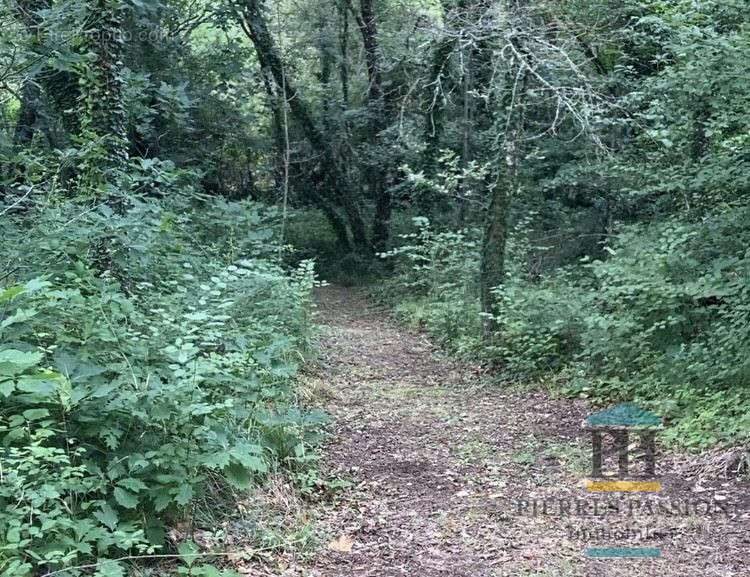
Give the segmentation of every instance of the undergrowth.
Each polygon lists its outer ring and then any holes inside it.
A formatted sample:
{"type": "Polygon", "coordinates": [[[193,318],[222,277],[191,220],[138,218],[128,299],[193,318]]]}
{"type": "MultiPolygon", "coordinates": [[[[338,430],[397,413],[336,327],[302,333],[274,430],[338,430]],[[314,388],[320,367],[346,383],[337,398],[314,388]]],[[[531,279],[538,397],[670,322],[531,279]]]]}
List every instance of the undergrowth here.
{"type": "MultiPolygon", "coordinates": [[[[323,415],[305,414],[296,407],[294,377],[308,347],[313,266],[305,260],[289,271],[279,266],[275,213],[250,202],[232,203],[216,199],[194,200],[175,194],[167,199],[129,200],[126,207],[86,206],[67,201],[36,202],[32,208],[4,217],[0,271],[0,575],[5,577],[41,574],[94,561],[96,576],[124,575],[125,565],[109,561],[123,556],[169,552],[165,531],[175,523],[211,523],[209,512],[232,507],[221,500],[256,483],[278,467],[304,470],[309,460],[308,443],[323,415]]],[[[83,573],[71,568],[57,575],[76,576],[83,573]]],[[[201,574],[191,561],[191,574],[201,574]]]]}
{"type": "Polygon", "coordinates": [[[530,252],[521,222],[509,239],[507,282],[494,289],[497,307],[491,319],[491,336],[484,339],[474,270],[478,270],[477,242],[480,231],[436,232],[425,218],[414,219],[416,231],[402,236],[401,245],[382,256],[395,266],[395,275],[372,291],[376,297],[392,306],[396,315],[406,322],[424,327],[437,342],[466,357],[478,358],[493,366],[505,382],[552,382],[565,395],[588,398],[596,406],[629,400],[661,414],[668,427],[664,438],[691,449],[750,443],[750,256],[747,223],[750,207],[743,205],[732,211],[718,211],[699,222],[685,222],[674,219],[656,223],[622,226],[615,241],[603,251],[608,257],[553,269],[541,276],[529,274],[524,257],[530,252]]]}

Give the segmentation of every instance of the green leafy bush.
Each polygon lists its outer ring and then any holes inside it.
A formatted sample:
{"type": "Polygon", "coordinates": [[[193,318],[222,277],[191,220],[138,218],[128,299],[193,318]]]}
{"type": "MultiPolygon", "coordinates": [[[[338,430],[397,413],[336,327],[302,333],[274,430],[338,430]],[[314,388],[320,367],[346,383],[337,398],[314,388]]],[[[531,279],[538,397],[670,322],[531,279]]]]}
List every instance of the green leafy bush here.
{"type": "MultiPolygon", "coordinates": [[[[605,261],[595,261],[587,265],[595,280],[591,304],[583,318],[582,346],[577,363],[588,381],[592,394],[606,398],[634,398],[650,405],[664,416],[678,422],[675,432],[688,445],[703,446],[748,439],[747,409],[750,404],[750,333],[750,253],[747,249],[750,238],[744,224],[750,215],[748,206],[739,206],[736,210],[716,213],[695,224],[672,220],[648,226],[632,226],[623,231],[612,249],[613,257],[605,261]]],[[[571,391],[576,392],[582,385],[580,378],[573,380],[571,391]]]]}
{"type": "Polygon", "coordinates": [[[671,424],[666,436],[694,448],[749,441],[750,437],[750,264],[749,205],[737,203],[695,222],[672,218],[648,224],[622,226],[610,246],[603,247],[604,258],[552,270],[540,277],[524,273],[523,259],[530,253],[522,221],[509,242],[510,261],[506,283],[494,289],[498,311],[492,317],[490,338],[483,340],[474,274],[476,267],[476,245],[462,233],[434,233],[426,220],[416,219],[417,232],[405,237],[406,243],[385,255],[396,262],[394,278],[380,288],[381,299],[394,303],[395,313],[409,322],[425,326],[431,335],[448,347],[477,356],[496,367],[507,381],[531,380],[554,375],[569,395],[589,397],[596,402],[635,401],[658,412],[671,424]]]}
{"type": "Polygon", "coordinates": [[[0,575],[29,575],[34,567],[59,568],[93,558],[116,557],[128,550],[147,551],[162,544],[165,525],[185,515],[196,503],[215,498],[205,493],[208,481],[244,489],[280,461],[292,463],[302,453],[306,432],[315,419],[294,410],[294,376],[308,344],[310,293],[315,277],[309,261],[289,273],[276,264],[275,214],[257,205],[210,200],[196,202],[179,197],[157,202],[132,201],[126,211],[116,212],[105,205],[89,209],[67,202],[25,212],[6,221],[2,245],[12,270],[0,292],[0,461],[4,470],[0,487],[0,575]]]}
{"type": "Polygon", "coordinates": [[[395,303],[395,313],[401,318],[414,325],[426,327],[435,340],[461,353],[467,353],[476,347],[480,327],[479,306],[475,296],[477,286],[475,275],[479,260],[477,237],[478,231],[436,232],[427,218],[417,217],[412,219],[417,231],[400,235],[403,244],[380,256],[390,262],[394,268],[394,276],[383,285],[377,296],[387,302],[395,303]]]}
{"type": "Polygon", "coordinates": [[[583,317],[587,295],[567,277],[565,271],[560,271],[554,277],[541,279],[538,283],[533,284],[521,279],[512,279],[493,290],[497,305],[497,312],[492,316],[493,338],[485,344],[484,355],[501,368],[506,376],[513,379],[532,378],[559,370],[568,364],[580,349],[583,317]],[[560,286],[566,286],[567,291],[560,291],[560,286]]]}

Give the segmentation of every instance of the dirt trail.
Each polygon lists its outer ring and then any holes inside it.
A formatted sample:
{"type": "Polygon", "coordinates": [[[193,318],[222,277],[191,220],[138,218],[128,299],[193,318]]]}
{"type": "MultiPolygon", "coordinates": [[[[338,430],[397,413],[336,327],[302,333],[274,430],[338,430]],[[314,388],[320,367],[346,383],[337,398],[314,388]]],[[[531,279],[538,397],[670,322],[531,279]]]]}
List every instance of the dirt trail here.
{"type": "Polygon", "coordinates": [[[393,323],[381,312],[370,311],[361,292],[330,286],[319,293],[319,322],[328,328],[321,344],[323,358],[310,377],[318,399],[334,420],[335,432],[326,449],[325,468],[328,478],[350,480],[353,484],[339,498],[317,509],[317,522],[338,544],[287,573],[320,577],[375,576],[379,577],[600,576],[749,576],[750,520],[745,506],[730,514],[671,514],[659,511],[657,501],[735,503],[747,498],[748,485],[678,473],[679,459],[660,454],[656,472],[672,471],[661,479],[665,488],[658,494],[616,494],[604,499],[621,501],[620,513],[594,516],[592,506],[601,494],[587,494],[582,483],[590,467],[588,438],[579,426],[588,411],[584,403],[552,399],[539,393],[514,393],[483,382],[479,372],[446,358],[423,336],[393,323]],[[660,547],[660,559],[586,559],[587,547],[660,547]],[[548,514],[531,515],[531,509],[519,510],[519,501],[529,501],[548,501],[548,514]],[[560,501],[582,505],[581,515],[558,516],[560,501]],[[647,538],[638,540],[632,533],[648,529],[647,538]],[[630,530],[630,536],[617,535],[617,531],[630,530]],[[586,538],[579,530],[591,531],[586,538]]]}

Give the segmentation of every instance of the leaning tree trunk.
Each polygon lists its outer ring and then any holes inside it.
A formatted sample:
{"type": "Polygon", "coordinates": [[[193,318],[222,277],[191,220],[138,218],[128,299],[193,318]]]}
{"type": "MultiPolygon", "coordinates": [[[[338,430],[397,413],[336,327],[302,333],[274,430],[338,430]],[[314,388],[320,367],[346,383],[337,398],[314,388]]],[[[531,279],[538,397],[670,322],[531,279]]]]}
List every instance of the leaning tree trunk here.
{"type": "MultiPolygon", "coordinates": [[[[344,172],[340,168],[324,135],[319,131],[307,106],[285,72],[284,66],[273,38],[270,33],[263,12],[263,0],[237,0],[240,11],[240,25],[253,44],[261,67],[269,72],[279,90],[283,90],[287,95],[287,101],[291,112],[313,149],[321,153],[321,166],[325,183],[333,191],[335,201],[339,203],[349,222],[355,249],[364,252],[369,252],[370,248],[364,223],[356,200],[352,195],[344,172]]],[[[321,206],[328,217],[331,213],[330,206],[321,206]]],[[[324,196],[317,194],[312,200],[318,201],[324,196]]],[[[335,229],[339,232],[338,223],[331,222],[335,229]]]]}

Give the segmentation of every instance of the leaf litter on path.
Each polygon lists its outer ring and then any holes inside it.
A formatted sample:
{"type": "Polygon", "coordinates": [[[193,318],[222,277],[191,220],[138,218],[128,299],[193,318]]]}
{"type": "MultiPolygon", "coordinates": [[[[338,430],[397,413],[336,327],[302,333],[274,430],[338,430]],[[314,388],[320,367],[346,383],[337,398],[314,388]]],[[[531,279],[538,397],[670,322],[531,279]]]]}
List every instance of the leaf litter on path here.
{"type": "Polygon", "coordinates": [[[696,488],[740,507],[735,516],[648,516],[628,509],[605,517],[530,514],[531,505],[588,502],[584,481],[589,466],[589,438],[579,426],[588,413],[586,402],[551,398],[537,392],[516,392],[484,382],[486,372],[448,358],[421,335],[396,324],[381,311],[371,310],[361,291],[329,285],[318,293],[319,321],[325,328],[320,344],[321,360],[307,375],[313,385],[308,402],[327,410],[335,425],[325,449],[323,468],[328,479],[348,481],[332,501],[316,503],[312,512],[320,534],[329,535],[319,553],[308,557],[286,556],[281,574],[314,577],[605,577],[749,576],[746,563],[750,531],[747,484],[692,474],[679,457],[660,455],[666,474],[659,499],[680,501],[699,498],[696,488]],[[639,546],[610,536],[615,530],[640,529],[651,524],[648,546],[661,548],[661,559],[586,560],[586,547],[639,546]],[[590,534],[581,539],[580,529],[588,529],[590,534]]]}

